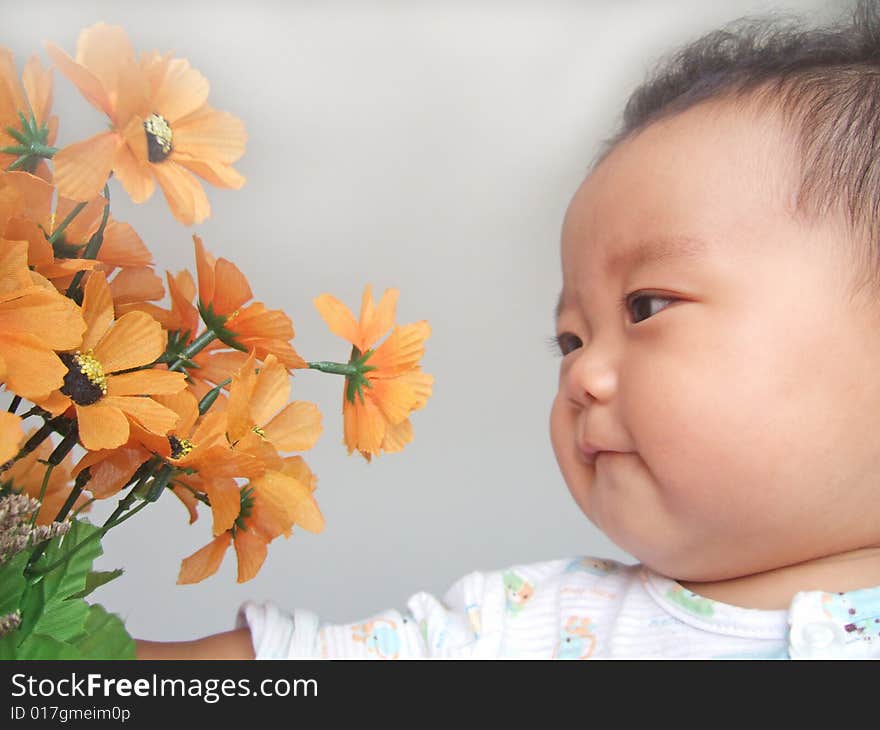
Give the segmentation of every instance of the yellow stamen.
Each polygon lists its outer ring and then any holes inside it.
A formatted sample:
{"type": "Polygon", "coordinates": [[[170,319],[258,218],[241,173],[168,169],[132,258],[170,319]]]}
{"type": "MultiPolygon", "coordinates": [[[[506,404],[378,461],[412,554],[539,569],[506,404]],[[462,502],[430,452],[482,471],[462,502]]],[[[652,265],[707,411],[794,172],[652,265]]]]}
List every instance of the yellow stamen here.
{"type": "Polygon", "coordinates": [[[153,113],[144,121],[144,128],[146,132],[148,144],[148,157],[151,162],[160,162],[166,158],[172,150],[173,133],[169,123],[163,116],[153,113]]]}
{"type": "Polygon", "coordinates": [[[252,431],[257,434],[260,438],[265,439],[266,437],[264,429],[260,427],[255,425],[254,427],[253,425],[252,431]]]}
{"type": "Polygon", "coordinates": [[[81,372],[91,383],[99,388],[104,396],[107,392],[107,377],[104,372],[103,367],[91,350],[86,353],[76,352],[74,358],[81,372]]]}

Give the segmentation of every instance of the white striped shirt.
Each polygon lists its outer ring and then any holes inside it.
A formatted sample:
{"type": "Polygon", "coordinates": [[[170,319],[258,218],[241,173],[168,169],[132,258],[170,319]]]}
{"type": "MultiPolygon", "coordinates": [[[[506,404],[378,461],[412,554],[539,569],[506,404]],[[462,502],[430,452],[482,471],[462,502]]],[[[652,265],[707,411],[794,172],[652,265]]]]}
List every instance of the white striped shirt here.
{"type": "Polygon", "coordinates": [[[313,612],[299,608],[290,613],[271,603],[245,602],[238,614],[238,626],[249,626],[257,659],[313,658],[596,658],[741,658],[880,657],[880,587],[842,593],[797,592],[787,610],[747,609],[704,598],[641,564],[629,565],[590,556],[520,565],[497,571],[469,573],[454,583],[440,600],[425,591],[414,594],[407,602],[407,610],[386,610],[353,624],[322,624],[313,612]]]}

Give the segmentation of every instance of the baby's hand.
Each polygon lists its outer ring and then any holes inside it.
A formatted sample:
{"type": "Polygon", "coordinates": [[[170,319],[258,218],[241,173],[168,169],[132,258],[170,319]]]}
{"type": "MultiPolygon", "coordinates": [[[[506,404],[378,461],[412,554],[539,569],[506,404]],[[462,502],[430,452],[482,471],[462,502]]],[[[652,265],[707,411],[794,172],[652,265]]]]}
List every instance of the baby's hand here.
{"type": "Polygon", "coordinates": [[[143,660],[182,660],[241,659],[254,659],[254,654],[250,630],[246,627],[208,636],[196,640],[180,642],[159,642],[136,639],[136,658],[143,660]]]}

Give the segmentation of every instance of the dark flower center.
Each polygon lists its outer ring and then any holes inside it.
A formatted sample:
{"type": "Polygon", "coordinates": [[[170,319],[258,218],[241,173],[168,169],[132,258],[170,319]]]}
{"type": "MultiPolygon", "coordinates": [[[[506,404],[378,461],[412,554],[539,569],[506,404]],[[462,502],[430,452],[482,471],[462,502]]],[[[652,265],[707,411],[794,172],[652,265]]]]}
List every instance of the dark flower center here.
{"type": "Polygon", "coordinates": [[[172,130],[167,120],[161,115],[154,113],[149,116],[144,122],[144,127],[146,134],[148,146],[148,158],[150,162],[157,163],[166,159],[173,149],[172,145],[173,135],[172,130]]]}
{"type": "Polygon", "coordinates": [[[77,353],[73,354],[60,352],[59,357],[68,369],[68,373],[64,377],[60,392],[70,397],[76,404],[86,406],[96,402],[107,393],[106,377],[101,364],[91,352],[85,353],[77,353]]]}
{"type": "Polygon", "coordinates": [[[171,435],[167,437],[171,448],[171,458],[175,459],[179,459],[189,454],[194,447],[193,443],[187,439],[179,439],[176,435],[171,435]]]}

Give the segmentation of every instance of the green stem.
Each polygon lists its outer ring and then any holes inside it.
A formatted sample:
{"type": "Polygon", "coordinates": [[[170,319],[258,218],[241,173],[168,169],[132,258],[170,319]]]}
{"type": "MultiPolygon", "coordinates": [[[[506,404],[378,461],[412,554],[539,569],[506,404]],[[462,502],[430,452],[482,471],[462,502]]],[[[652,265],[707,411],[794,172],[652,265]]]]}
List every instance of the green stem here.
{"type": "Polygon", "coordinates": [[[209,328],[195,339],[184,351],[179,354],[175,362],[170,365],[168,371],[178,371],[184,367],[185,361],[189,360],[204,349],[210,343],[217,339],[217,335],[213,330],[209,328]]]}
{"type": "Polygon", "coordinates": [[[75,510],[73,512],[71,516],[72,519],[76,519],[80,513],[89,507],[93,502],[97,501],[97,497],[92,497],[75,510]]]}
{"type": "Polygon", "coordinates": [[[60,522],[64,520],[83,491],[91,476],[90,469],[87,468],[78,474],[73,487],[65,502],[60,509],[53,521],[60,522]]]}
{"type": "MultiPolygon", "coordinates": [[[[103,242],[103,236],[109,217],[110,201],[109,188],[108,184],[104,184],[103,194],[106,200],[103,212],[100,226],[90,239],[82,256],[83,259],[95,259],[103,242]]],[[[73,298],[77,291],[84,275],[84,271],[78,271],[75,275],[66,293],[68,297],[73,298]]]]}
{"type": "Polygon", "coordinates": [[[56,465],[50,462],[46,467],[38,499],[40,506],[35,510],[31,516],[30,525],[32,528],[36,521],[43,501],[50,477],[56,465]]]}
{"type": "Polygon", "coordinates": [[[76,205],[53,232],[48,239],[49,245],[54,245],[61,236],[62,236],[66,229],[73,220],[86,206],[88,202],[81,202],[76,205]]]}
{"type": "Polygon", "coordinates": [[[30,141],[32,142],[23,143],[18,145],[0,148],[0,152],[7,154],[14,154],[24,156],[35,156],[50,159],[57,153],[58,149],[41,143],[30,141]]]}
{"type": "Polygon", "coordinates": [[[33,451],[47,438],[54,432],[63,430],[67,433],[67,428],[63,427],[63,423],[66,419],[62,416],[58,416],[45,422],[28,440],[19,451],[17,455],[11,460],[13,464],[33,451]]]}
{"type": "Polygon", "coordinates": [[[130,504],[124,504],[129,497],[126,497],[99,530],[77,544],[60,559],[43,568],[35,569],[29,565],[25,570],[25,574],[34,577],[41,577],[69,561],[72,556],[88,543],[102,538],[111,529],[132,517],[150,503],[145,501],[122,516],[122,513],[129,509],[130,504]]]}
{"type": "Polygon", "coordinates": [[[22,398],[21,396],[17,395],[12,398],[12,399],[8,408],[9,413],[15,414],[21,402],[22,398]]]}
{"type": "Polygon", "coordinates": [[[325,361],[319,361],[317,362],[309,362],[308,367],[322,372],[334,374],[343,375],[350,377],[355,377],[362,372],[364,368],[351,363],[340,363],[325,361]]]}

